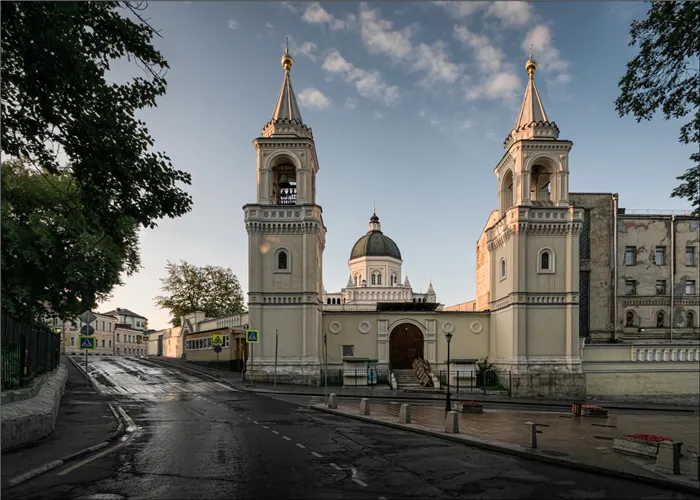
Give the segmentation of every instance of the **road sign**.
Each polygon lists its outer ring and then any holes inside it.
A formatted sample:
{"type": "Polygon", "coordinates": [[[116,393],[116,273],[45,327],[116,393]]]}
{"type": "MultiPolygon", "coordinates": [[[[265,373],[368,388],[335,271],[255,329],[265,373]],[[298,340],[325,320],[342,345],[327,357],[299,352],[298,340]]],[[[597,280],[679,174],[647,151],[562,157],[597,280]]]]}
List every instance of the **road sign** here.
{"type": "Polygon", "coordinates": [[[215,353],[219,354],[222,350],[222,347],[219,345],[215,345],[213,349],[214,349],[215,353]]]}
{"type": "Polygon", "coordinates": [[[258,343],[259,341],[259,331],[255,330],[246,330],[246,342],[249,343],[258,343]]]}
{"type": "Polygon", "coordinates": [[[79,336],[79,350],[95,350],[97,345],[96,337],[92,336],[79,336]]]}
{"type": "Polygon", "coordinates": [[[222,346],[224,343],[224,336],[221,334],[216,334],[212,335],[212,344],[216,346],[222,346]]]}

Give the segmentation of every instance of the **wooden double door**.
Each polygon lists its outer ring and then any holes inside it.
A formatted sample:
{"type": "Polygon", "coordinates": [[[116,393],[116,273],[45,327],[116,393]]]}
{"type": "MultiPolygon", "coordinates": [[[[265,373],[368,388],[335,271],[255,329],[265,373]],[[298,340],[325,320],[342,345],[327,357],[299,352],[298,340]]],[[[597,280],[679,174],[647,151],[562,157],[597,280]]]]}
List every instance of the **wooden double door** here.
{"type": "Polygon", "coordinates": [[[419,327],[409,323],[405,323],[396,326],[392,331],[390,335],[390,363],[391,369],[411,369],[413,361],[417,358],[424,358],[424,342],[423,335],[419,327]]]}

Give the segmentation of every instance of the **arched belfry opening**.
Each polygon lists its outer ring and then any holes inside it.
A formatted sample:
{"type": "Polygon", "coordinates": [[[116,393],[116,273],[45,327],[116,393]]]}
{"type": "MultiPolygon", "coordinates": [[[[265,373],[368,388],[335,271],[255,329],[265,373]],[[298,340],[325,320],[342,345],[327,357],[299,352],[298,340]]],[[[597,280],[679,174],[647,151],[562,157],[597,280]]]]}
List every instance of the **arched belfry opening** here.
{"type": "Polygon", "coordinates": [[[272,198],[273,204],[280,205],[295,205],[297,200],[297,184],[296,169],[294,165],[287,160],[281,160],[278,164],[272,167],[272,198]]]}
{"type": "Polygon", "coordinates": [[[554,178],[554,174],[553,169],[548,166],[538,163],[531,168],[530,197],[532,201],[552,201],[552,182],[554,178]]]}
{"type": "Polygon", "coordinates": [[[392,329],[390,336],[390,368],[393,370],[412,369],[413,360],[424,358],[424,341],[423,334],[420,328],[414,324],[410,323],[401,323],[392,329]]]}
{"type": "Polygon", "coordinates": [[[513,174],[512,170],[508,170],[503,178],[501,185],[501,193],[500,191],[502,209],[501,210],[501,215],[505,215],[505,212],[509,209],[514,205],[514,181],[513,174]]]}

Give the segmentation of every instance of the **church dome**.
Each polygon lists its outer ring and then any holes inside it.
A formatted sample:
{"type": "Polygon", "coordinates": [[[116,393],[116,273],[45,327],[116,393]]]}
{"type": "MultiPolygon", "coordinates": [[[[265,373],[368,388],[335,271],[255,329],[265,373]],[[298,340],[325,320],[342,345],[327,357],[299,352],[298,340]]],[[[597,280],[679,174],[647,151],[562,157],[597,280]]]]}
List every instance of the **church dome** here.
{"type": "Polygon", "coordinates": [[[370,230],[356,242],[352,249],[350,259],[351,260],[364,257],[373,256],[390,257],[396,259],[401,260],[401,253],[396,243],[390,238],[382,233],[378,216],[374,213],[370,219],[370,230]]]}

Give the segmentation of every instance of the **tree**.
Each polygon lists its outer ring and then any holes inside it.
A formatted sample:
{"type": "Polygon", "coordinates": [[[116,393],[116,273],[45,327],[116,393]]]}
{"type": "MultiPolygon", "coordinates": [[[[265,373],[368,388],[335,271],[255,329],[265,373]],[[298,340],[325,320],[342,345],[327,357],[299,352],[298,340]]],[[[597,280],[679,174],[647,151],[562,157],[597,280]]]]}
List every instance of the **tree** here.
{"type": "Polygon", "coordinates": [[[26,158],[29,166],[47,175],[58,175],[68,168],[80,189],[73,193],[88,210],[85,214],[87,224],[95,224],[106,232],[118,232],[126,219],[151,229],[163,217],[179,217],[191,209],[192,198],[177,185],[191,183],[191,175],[173,168],[170,160],[164,153],[151,151],[154,141],[144,123],[134,116],[140,109],[156,106],[156,99],[166,92],[165,72],[169,67],[165,59],[152,45],[152,37],[160,35],[140,16],[147,4],[139,2],[21,2],[5,1],[0,4],[2,58],[1,63],[2,128],[0,135],[3,153],[15,158],[26,158]],[[107,78],[111,62],[122,59],[136,62],[145,74],[124,83],[110,83],[107,78]]]}
{"type": "Polygon", "coordinates": [[[155,297],[155,302],[159,307],[169,310],[172,317],[171,322],[173,326],[180,326],[181,317],[196,311],[203,311],[207,317],[218,317],[238,314],[244,312],[245,308],[242,290],[238,279],[231,269],[218,266],[209,266],[199,267],[181,260],[180,265],[169,261],[166,266],[167,277],[161,279],[162,286],[161,290],[169,295],[155,297]]]}
{"type": "Polygon", "coordinates": [[[81,203],[80,188],[68,171],[50,175],[27,168],[24,161],[15,160],[2,163],[1,231],[2,279],[2,310],[16,317],[34,317],[48,308],[52,314],[65,319],[72,318],[107,298],[115,284],[121,284],[120,276],[124,273],[129,274],[139,269],[138,240],[138,227],[134,220],[123,218],[111,233],[106,233],[88,221],[85,208],[81,203]]]}
{"type": "MultiPolygon", "coordinates": [[[[630,33],[630,46],[639,44],[639,54],[627,64],[627,71],[618,83],[622,93],[615,102],[617,112],[622,116],[632,114],[638,121],[651,119],[655,112],[660,109],[665,119],[682,118],[690,114],[692,120],[681,126],[680,143],[700,145],[700,45],[698,27],[700,23],[700,2],[653,2],[645,20],[632,22],[630,33]]],[[[685,198],[690,201],[694,213],[700,215],[700,151],[697,147],[690,158],[693,166],[676,179],[684,182],[672,191],[671,197],[685,198]]]]}

